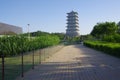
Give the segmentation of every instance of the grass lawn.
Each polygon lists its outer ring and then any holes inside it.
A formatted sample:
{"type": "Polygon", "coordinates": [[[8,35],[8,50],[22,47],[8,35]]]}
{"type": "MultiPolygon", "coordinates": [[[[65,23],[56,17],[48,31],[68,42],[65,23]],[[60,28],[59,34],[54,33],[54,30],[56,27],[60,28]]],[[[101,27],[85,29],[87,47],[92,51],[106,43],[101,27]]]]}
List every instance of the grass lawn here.
{"type": "MultiPolygon", "coordinates": [[[[21,74],[21,56],[18,56],[14,57],[6,57],[5,60],[5,80],[15,80],[15,78],[21,74]]],[[[24,72],[28,71],[32,66],[32,53],[31,53],[24,55],[24,59],[23,57],[24,61],[24,72]]],[[[35,61],[35,65],[39,63],[39,58],[38,53],[35,53],[34,60],[35,58],[34,63],[35,61]]],[[[2,80],[1,77],[3,76],[0,75],[0,79],[1,80],[2,80]]],[[[0,60],[0,67],[1,65],[1,58],[0,60]]],[[[0,69],[0,73],[1,75],[2,74],[1,71],[0,69]]]]}

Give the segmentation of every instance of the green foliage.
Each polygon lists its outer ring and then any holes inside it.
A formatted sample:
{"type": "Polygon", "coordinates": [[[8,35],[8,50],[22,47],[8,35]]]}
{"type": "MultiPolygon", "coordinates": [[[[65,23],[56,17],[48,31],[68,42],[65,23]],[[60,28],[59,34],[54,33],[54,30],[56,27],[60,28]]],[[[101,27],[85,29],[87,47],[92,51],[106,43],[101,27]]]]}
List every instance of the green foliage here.
{"type": "Polygon", "coordinates": [[[0,52],[0,56],[3,52],[4,55],[16,55],[16,54],[21,52],[24,48],[26,46],[22,46],[25,45],[26,38],[22,37],[22,38],[19,36],[13,36],[9,37],[5,36],[6,37],[1,37],[0,40],[0,50],[1,48],[0,52]]]}
{"type": "Polygon", "coordinates": [[[7,37],[9,36],[4,37],[0,37],[0,57],[3,53],[5,56],[10,56],[17,55],[21,53],[37,49],[43,48],[48,46],[52,46],[58,44],[60,41],[58,37],[56,36],[47,35],[45,36],[36,37],[32,37],[29,39],[28,37],[20,36],[11,36],[7,37]]]}
{"type": "Polygon", "coordinates": [[[41,31],[36,31],[38,32],[31,32],[30,35],[35,37],[36,36],[41,36],[46,35],[50,35],[50,33],[41,31]]]}
{"type": "Polygon", "coordinates": [[[95,40],[95,38],[91,35],[81,35],[80,38],[81,41],[88,40],[95,40]]]}
{"type": "Polygon", "coordinates": [[[59,37],[61,39],[59,40],[64,40],[65,36],[65,34],[63,33],[52,33],[52,35],[55,35],[59,37]]]}
{"type": "Polygon", "coordinates": [[[110,55],[117,56],[115,57],[120,57],[120,43],[111,43],[100,41],[85,41],[84,44],[85,45],[89,47],[94,48],[94,49],[102,51],[110,55]]]}
{"type": "Polygon", "coordinates": [[[120,34],[120,22],[118,22],[117,25],[118,25],[118,29],[117,33],[120,34]]]}
{"type": "Polygon", "coordinates": [[[50,35],[50,33],[41,31],[37,31],[37,32],[25,33],[21,35],[28,36],[29,35],[33,37],[46,35],[50,35]]]}
{"type": "Polygon", "coordinates": [[[81,41],[80,37],[67,37],[66,42],[68,44],[74,44],[82,42],[81,41]]]}
{"type": "Polygon", "coordinates": [[[96,37],[101,39],[104,35],[109,35],[117,33],[118,29],[118,25],[114,22],[107,22],[103,23],[97,23],[94,27],[91,33],[91,35],[95,36],[96,37]]]}
{"type": "Polygon", "coordinates": [[[60,41],[59,37],[51,35],[45,35],[47,36],[43,36],[37,37],[38,42],[42,45],[39,47],[43,48],[48,46],[52,46],[58,44],[60,41]]]}
{"type": "Polygon", "coordinates": [[[114,34],[112,35],[108,35],[104,36],[102,40],[104,41],[111,42],[115,42],[120,43],[120,34],[114,34]]]}

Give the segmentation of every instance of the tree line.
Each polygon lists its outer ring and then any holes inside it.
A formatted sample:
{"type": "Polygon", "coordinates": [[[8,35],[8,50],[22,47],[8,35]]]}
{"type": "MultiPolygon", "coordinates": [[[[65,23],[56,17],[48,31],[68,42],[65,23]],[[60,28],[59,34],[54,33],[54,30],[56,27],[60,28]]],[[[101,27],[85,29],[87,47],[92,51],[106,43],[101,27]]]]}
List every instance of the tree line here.
{"type": "Polygon", "coordinates": [[[110,55],[117,56],[115,57],[120,57],[120,53],[119,55],[120,51],[120,24],[118,24],[114,22],[104,22],[100,23],[97,23],[94,27],[90,34],[91,35],[87,35],[83,37],[87,39],[84,41],[84,45],[95,49],[106,53],[110,55]]]}
{"type": "Polygon", "coordinates": [[[97,39],[104,40],[102,41],[115,42],[120,42],[120,25],[114,22],[100,22],[102,23],[97,23],[94,27],[90,34],[91,35],[97,39]]]}

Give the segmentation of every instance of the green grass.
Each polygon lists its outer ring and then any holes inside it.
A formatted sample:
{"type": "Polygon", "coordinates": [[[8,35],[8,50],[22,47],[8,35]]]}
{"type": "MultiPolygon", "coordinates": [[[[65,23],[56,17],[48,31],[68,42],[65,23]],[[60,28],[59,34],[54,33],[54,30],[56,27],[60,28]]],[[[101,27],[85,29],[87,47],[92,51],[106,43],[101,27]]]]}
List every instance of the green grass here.
{"type": "MultiPolygon", "coordinates": [[[[21,56],[16,56],[18,57],[9,57],[5,58],[5,80],[15,80],[16,76],[19,76],[21,73],[21,56]]],[[[32,66],[32,53],[31,53],[24,55],[24,72],[28,71],[32,66]]],[[[38,56],[36,56],[37,55],[39,54],[35,54],[35,62],[35,66],[38,62],[38,58],[39,60],[38,56]]],[[[0,65],[1,67],[1,63],[0,65]]],[[[1,72],[0,71],[0,73],[1,73],[1,72]]],[[[0,80],[1,80],[1,79],[0,78],[0,80]]]]}

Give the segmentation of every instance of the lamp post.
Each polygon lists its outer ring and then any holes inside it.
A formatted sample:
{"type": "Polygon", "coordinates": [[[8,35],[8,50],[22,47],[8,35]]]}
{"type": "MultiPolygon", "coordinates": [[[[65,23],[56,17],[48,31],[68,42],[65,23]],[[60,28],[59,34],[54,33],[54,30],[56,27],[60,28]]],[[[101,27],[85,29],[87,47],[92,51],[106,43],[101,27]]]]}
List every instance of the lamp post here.
{"type": "Polygon", "coordinates": [[[30,41],[30,35],[29,28],[30,24],[26,24],[28,25],[28,37],[30,41]]]}

